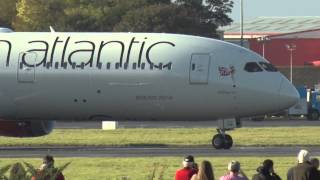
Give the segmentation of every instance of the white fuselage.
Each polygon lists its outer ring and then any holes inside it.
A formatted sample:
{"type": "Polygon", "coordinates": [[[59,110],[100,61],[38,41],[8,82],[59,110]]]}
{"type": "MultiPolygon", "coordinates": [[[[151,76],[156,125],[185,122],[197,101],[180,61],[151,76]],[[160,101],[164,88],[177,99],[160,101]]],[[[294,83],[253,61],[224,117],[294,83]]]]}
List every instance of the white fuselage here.
{"type": "Polygon", "coordinates": [[[265,70],[258,72],[247,72],[244,68],[248,62],[268,62],[260,56],[246,49],[221,41],[193,36],[169,34],[137,33],[0,33],[0,119],[50,120],[75,120],[98,119],[133,120],[193,120],[251,116],[279,111],[289,107],[295,103],[298,95],[294,88],[283,75],[278,72],[269,72],[265,70]]]}

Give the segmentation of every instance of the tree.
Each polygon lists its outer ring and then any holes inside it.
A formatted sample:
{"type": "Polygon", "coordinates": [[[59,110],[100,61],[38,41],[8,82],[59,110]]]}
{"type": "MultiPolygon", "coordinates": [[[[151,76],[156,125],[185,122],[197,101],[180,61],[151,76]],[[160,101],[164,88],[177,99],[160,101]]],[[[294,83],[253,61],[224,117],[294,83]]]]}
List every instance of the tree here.
{"type": "Polygon", "coordinates": [[[123,0],[102,0],[98,1],[90,0],[67,0],[66,5],[64,9],[65,17],[65,25],[62,31],[92,31],[99,32],[112,31],[113,27],[121,20],[122,16],[132,9],[136,9],[147,5],[151,3],[168,2],[168,0],[129,0],[131,1],[123,0]]]}
{"type": "Polygon", "coordinates": [[[207,23],[214,24],[217,26],[222,26],[229,25],[232,21],[232,19],[227,14],[232,12],[233,5],[233,1],[231,0],[178,0],[174,3],[181,5],[192,8],[196,8],[199,13],[201,13],[201,18],[203,22],[207,23]]]}
{"type": "Polygon", "coordinates": [[[83,0],[17,0],[17,14],[13,24],[16,31],[48,31],[51,24],[57,31],[88,31],[103,32],[107,31],[156,32],[181,33],[212,37],[216,37],[216,29],[220,26],[228,25],[232,21],[228,15],[233,5],[232,0],[177,0],[173,1],[169,0],[83,0]]]}
{"type": "Polygon", "coordinates": [[[85,6],[75,7],[69,8],[64,11],[66,15],[65,19],[65,23],[63,29],[63,31],[73,31],[77,32],[86,31],[97,31],[97,29],[100,29],[101,24],[97,23],[99,22],[99,18],[100,10],[94,7],[89,5],[90,6],[85,6]]]}
{"type": "Polygon", "coordinates": [[[165,4],[158,3],[158,4],[149,5],[128,12],[123,16],[121,21],[114,27],[113,31],[148,32],[156,32],[179,33],[197,35],[209,37],[217,37],[216,30],[219,26],[229,25],[233,20],[226,14],[232,11],[231,10],[233,6],[233,2],[229,0],[178,0],[173,3],[165,4]]]}
{"type": "Polygon", "coordinates": [[[200,11],[203,7],[203,0],[176,0],[174,3],[176,4],[185,6],[195,8],[198,10],[200,9],[200,11]]]}
{"type": "Polygon", "coordinates": [[[231,0],[205,0],[205,6],[204,4],[207,13],[205,13],[205,18],[207,18],[209,23],[214,23],[219,26],[223,26],[228,25],[233,21],[227,14],[232,12],[233,5],[233,1],[231,0]]]}
{"type": "Polygon", "coordinates": [[[160,5],[153,5],[134,10],[127,13],[122,19],[122,21],[115,26],[114,31],[135,32],[155,32],[178,33],[196,35],[211,37],[216,37],[215,32],[217,28],[216,24],[206,23],[201,22],[201,14],[195,9],[190,7],[177,5],[177,4],[164,5],[158,4],[160,5]]]}
{"type": "Polygon", "coordinates": [[[17,0],[1,0],[0,3],[0,26],[4,27],[8,27],[11,28],[12,26],[12,22],[15,17],[17,12],[16,11],[16,6],[17,0]]]}
{"type": "Polygon", "coordinates": [[[18,31],[48,31],[50,25],[57,27],[64,24],[64,13],[62,8],[63,6],[63,0],[19,0],[17,6],[17,16],[13,24],[14,28],[18,31]]]}
{"type": "Polygon", "coordinates": [[[134,8],[142,7],[150,3],[166,2],[167,0],[111,0],[60,0],[19,0],[17,7],[17,17],[14,23],[14,27],[19,31],[48,31],[50,25],[54,26],[56,30],[61,31],[111,31],[114,25],[118,23],[126,12],[134,8]]]}
{"type": "Polygon", "coordinates": [[[101,17],[101,24],[105,25],[107,26],[103,29],[107,29],[109,31],[113,31],[114,27],[119,23],[126,14],[132,10],[143,8],[149,5],[154,4],[158,4],[161,2],[166,2],[169,0],[129,0],[131,1],[125,0],[114,0],[117,2],[108,8],[104,9],[104,15],[102,19],[101,17]]]}

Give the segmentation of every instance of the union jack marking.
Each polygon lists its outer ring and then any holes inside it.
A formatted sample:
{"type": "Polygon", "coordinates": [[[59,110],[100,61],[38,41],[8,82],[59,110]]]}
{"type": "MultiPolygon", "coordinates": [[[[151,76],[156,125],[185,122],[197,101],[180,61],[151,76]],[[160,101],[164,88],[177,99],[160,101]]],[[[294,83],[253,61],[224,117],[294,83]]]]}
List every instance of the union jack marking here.
{"type": "Polygon", "coordinates": [[[228,67],[230,68],[226,67],[220,67],[218,68],[220,76],[232,76],[235,72],[235,70],[233,66],[228,67]]]}

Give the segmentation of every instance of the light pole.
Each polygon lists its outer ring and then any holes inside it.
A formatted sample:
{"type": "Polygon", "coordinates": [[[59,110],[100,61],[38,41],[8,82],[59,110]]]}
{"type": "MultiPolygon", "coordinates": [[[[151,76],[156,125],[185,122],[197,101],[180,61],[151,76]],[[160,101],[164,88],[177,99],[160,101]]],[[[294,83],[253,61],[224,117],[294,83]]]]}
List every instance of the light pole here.
{"type": "Polygon", "coordinates": [[[262,55],[264,59],[265,57],[265,43],[271,39],[265,36],[262,37],[260,37],[256,40],[260,43],[262,43],[262,55]]]}
{"type": "Polygon", "coordinates": [[[293,78],[292,80],[293,72],[293,51],[297,50],[296,49],[296,45],[292,43],[290,44],[286,44],[286,47],[287,49],[290,53],[290,82],[293,83],[293,78]]]}
{"type": "Polygon", "coordinates": [[[240,41],[242,48],[243,46],[243,0],[240,0],[240,32],[241,36],[240,41]]]}

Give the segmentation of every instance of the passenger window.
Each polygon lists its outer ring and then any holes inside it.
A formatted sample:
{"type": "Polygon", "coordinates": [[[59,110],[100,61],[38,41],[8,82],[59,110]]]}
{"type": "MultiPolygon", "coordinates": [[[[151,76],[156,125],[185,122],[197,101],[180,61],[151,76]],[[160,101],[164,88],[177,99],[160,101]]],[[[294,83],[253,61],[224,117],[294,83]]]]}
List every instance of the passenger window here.
{"type": "Polygon", "coordinates": [[[55,69],[58,69],[59,67],[59,62],[56,62],[55,65],[55,69]]]}
{"type": "Polygon", "coordinates": [[[63,64],[63,68],[66,69],[67,69],[67,65],[68,65],[65,61],[63,64]]]}
{"type": "Polygon", "coordinates": [[[101,69],[102,65],[102,63],[100,61],[97,65],[98,69],[101,69]]]}
{"type": "Polygon", "coordinates": [[[72,65],[72,69],[75,69],[76,67],[76,63],[73,62],[72,65]]]}
{"type": "Polygon", "coordinates": [[[107,69],[110,69],[111,67],[111,63],[109,61],[107,64],[107,69]]]}
{"type": "Polygon", "coordinates": [[[115,69],[119,69],[120,65],[121,64],[117,63],[116,62],[115,69]]]}
{"type": "Polygon", "coordinates": [[[172,63],[169,63],[167,67],[168,67],[168,70],[171,70],[172,68],[172,63]]]}
{"type": "Polygon", "coordinates": [[[263,71],[261,67],[255,62],[250,62],[246,64],[244,69],[248,72],[262,72],[263,71]]]}
{"type": "Polygon", "coordinates": [[[124,69],[128,69],[128,63],[125,63],[124,65],[124,69]]]}
{"type": "Polygon", "coordinates": [[[269,72],[277,72],[278,71],[277,68],[272,65],[272,64],[264,62],[259,62],[259,63],[263,68],[264,69],[269,72]]]}
{"type": "Polygon", "coordinates": [[[51,63],[50,62],[46,64],[46,68],[49,69],[51,67],[51,63]]]}
{"type": "Polygon", "coordinates": [[[85,63],[83,61],[80,66],[81,69],[84,69],[85,65],[85,63]]]}

